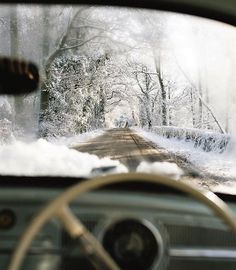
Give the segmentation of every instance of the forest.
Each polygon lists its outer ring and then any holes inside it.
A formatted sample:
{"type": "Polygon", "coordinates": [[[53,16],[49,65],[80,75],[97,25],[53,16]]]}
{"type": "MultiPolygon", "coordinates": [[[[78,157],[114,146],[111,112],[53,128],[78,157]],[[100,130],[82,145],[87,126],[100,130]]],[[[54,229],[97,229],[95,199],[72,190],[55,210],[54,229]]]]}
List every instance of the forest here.
{"type": "Polygon", "coordinates": [[[74,7],[66,6],[30,6],[4,6],[0,12],[0,30],[1,38],[0,54],[30,60],[36,63],[40,69],[41,83],[38,92],[27,96],[11,97],[0,97],[0,126],[8,127],[15,136],[25,136],[25,134],[34,134],[38,137],[51,137],[70,136],[97,129],[117,127],[138,127],[148,129],[159,127],[175,127],[208,130],[223,134],[236,132],[236,128],[234,119],[236,96],[234,92],[236,76],[234,46],[236,39],[236,30],[223,24],[188,16],[162,12],[135,9],[83,6],[74,7]]]}

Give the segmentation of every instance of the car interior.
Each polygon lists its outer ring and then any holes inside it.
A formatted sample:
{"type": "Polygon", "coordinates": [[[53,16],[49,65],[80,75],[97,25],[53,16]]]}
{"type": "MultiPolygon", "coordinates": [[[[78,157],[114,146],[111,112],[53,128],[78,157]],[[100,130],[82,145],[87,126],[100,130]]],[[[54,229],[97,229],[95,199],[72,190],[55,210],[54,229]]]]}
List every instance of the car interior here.
{"type": "MultiPolygon", "coordinates": [[[[9,270],[76,270],[80,269],[117,270],[195,270],[203,269],[220,270],[224,269],[231,270],[236,269],[236,183],[225,191],[221,186],[211,189],[199,188],[190,181],[195,177],[193,172],[185,176],[183,181],[177,180],[170,176],[155,172],[128,171],[112,173],[112,167],[103,167],[89,176],[55,175],[36,173],[31,175],[22,173],[16,174],[6,170],[7,173],[2,173],[4,163],[1,164],[0,172],[0,270],[9,270]]],[[[139,9],[189,15],[212,20],[235,27],[236,23],[236,3],[232,0],[223,1],[219,0],[146,0],[109,1],[105,0],[69,1],[37,1],[0,1],[0,13],[8,5],[20,5],[29,6],[34,10],[40,7],[65,8],[72,6],[72,10],[79,6],[89,5],[101,7],[112,7],[124,9],[139,9]]],[[[23,61],[14,56],[4,55],[1,51],[0,68],[0,96],[10,96],[27,95],[42,86],[45,78],[33,57],[23,61]]],[[[8,165],[12,168],[16,167],[18,161],[13,154],[12,161],[8,165]]],[[[33,37],[29,37],[24,48],[27,54],[27,44],[33,43],[33,37]]],[[[95,155],[101,146],[97,145],[90,152],[95,155]]],[[[0,159],[8,158],[2,151],[0,159]]],[[[0,29],[4,21],[0,15],[0,29]]],[[[23,162],[19,162],[20,166],[28,166],[23,162]]],[[[124,123],[123,128],[127,128],[128,122],[124,123]]],[[[42,160],[48,159],[42,153],[42,160]]],[[[33,53],[38,54],[36,46],[33,53]]],[[[216,180],[220,182],[220,175],[216,180]]],[[[47,160],[44,164],[47,168],[47,160]]],[[[35,29],[40,26],[34,25],[35,29]]],[[[40,101],[45,104],[45,100],[40,101]]]]}

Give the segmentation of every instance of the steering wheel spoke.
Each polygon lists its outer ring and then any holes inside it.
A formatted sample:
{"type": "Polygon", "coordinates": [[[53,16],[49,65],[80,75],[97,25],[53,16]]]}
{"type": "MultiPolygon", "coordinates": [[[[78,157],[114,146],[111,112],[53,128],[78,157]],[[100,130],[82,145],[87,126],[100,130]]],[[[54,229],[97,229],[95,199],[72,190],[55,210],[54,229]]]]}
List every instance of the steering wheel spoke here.
{"type": "Polygon", "coordinates": [[[58,219],[65,229],[73,239],[81,237],[84,233],[85,235],[85,230],[86,230],[82,223],[81,223],[79,219],[76,218],[76,217],[71,211],[67,205],[66,205],[62,207],[55,213],[55,217],[58,219]]]}
{"type": "Polygon", "coordinates": [[[86,228],[76,216],[75,216],[67,205],[64,205],[55,213],[55,217],[58,219],[72,239],[76,240],[84,256],[88,258],[91,263],[93,264],[96,269],[111,270],[119,270],[119,268],[110,256],[103,247],[96,239],[86,228]]]}

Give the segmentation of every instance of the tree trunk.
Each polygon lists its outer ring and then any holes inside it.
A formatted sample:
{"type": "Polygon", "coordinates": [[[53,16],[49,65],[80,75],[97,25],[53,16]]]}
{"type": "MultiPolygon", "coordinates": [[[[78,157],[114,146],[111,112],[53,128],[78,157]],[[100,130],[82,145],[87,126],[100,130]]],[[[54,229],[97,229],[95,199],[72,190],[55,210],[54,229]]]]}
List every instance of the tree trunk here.
{"type": "Polygon", "coordinates": [[[190,93],[191,110],[192,114],[192,120],[193,128],[196,128],[196,118],[195,105],[194,107],[195,103],[195,98],[193,90],[193,88],[191,88],[190,93]]]}
{"type": "Polygon", "coordinates": [[[49,22],[50,18],[50,9],[47,7],[43,7],[43,11],[42,9],[43,15],[42,13],[43,21],[43,45],[42,49],[43,57],[43,65],[47,64],[46,63],[47,58],[49,54],[50,46],[50,42],[49,44],[50,38],[50,34],[49,32],[50,26],[49,22]]]}
{"type": "Polygon", "coordinates": [[[161,63],[160,58],[159,56],[159,61],[155,60],[155,63],[156,71],[160,88],[161,92],[161,112],[162,124],[163,126],[167,126],[167,105],[166,107],[167,95],[166,90],[164,85],[162,73],[161,68],[161,63]]]}
{"type": "MultiPolygon", "coordinates": [[[[19,43],[18,37],[18,33],[17,14],[17,7],[15,6],[11,6],[10,11],[10,51],[11,57],[16,58],[19,56],[19,50],[18,41],[19,43]]],[[[14,109],[15,113],[14,120],[14,124],[18,125],[22,125],[23,124],[22,121],[24,121],[22,114],[23,112],[23,96],[16,96],[14,99],[14,109]]]]}
{"type": "MultiPolygon", "coordinates": [[[[207,122],[207,129],[211,130],[209,129],[211,129],[210,120],[210,114],[208,110],[207,112],[207,116],[206,114],[207,122]]],[[[206,94],[206,100],[207,104],[210,104],[209,93],[208,87],[206,87],[206,92],[205,90],[206,94]]],[[[227,130],[226,131],[227,133],[227,130]]]]}
{"type": "MultiPolygon", "coordinates": [[[[168,118],[168,124],[167,122],[168,126],[172,126],[172,111],[170,106],[169,104],[168,111],[168,115],[167,120],[168,118]]],[[[169,86],[168,89],[168,99],[170,105],[171,95],[171,90],[169,86]]]]}
{"type": "MultiPolygon", "coordinates": [[[[198,116],[198,128],[202,128],[203,126],[203,108],[202,101],[203,100],[199,99],[198,104],[199,109],[198,114],[199,118],[198,116]]],[[[203,93],[202,89],[201,80],[199,77],[199,88],[198,86],[200,96],[204,96],[203,95],[202,93],[203,93]]]]}
{"type": "Polygon", "coordinates": [[[166,126],[168,122],[167,115],[167,108],[166,103],[167,99],[167,95],[163,80],[163,76],[161,66],[161,53],[160,51],[158,57],[153,49],[153,55],[155,67],[159,84],[161,92],[161,103],[160,107],[161,111],[161,125],[166,126]]]}
{"type": "MultiPolygon", "coordinates": [[[[42,49],[43,59],[43,66],[46,66],[47,59],[50,51],[50,44],[49,42],[50,38],[50,34],[49,29],[50,29],[49,25],[50,15],[50,11],[48,7],[43,7],[42,13],[43,23],[43,45],[42,49]]],[[[44,81],[41,85],[40,94],[40,109],[39,122],[41,123],[43,121],[44,115],[49,106],[49,94],[46,90],[45,84],[46,74],[43,74],[44,78],[45,76],[44,81]]],[[[39,131],[40,133],[42,132],[40,131],[39,131]]]]}
{"type": "Polygon", "coordinates": [[[12,57],[18,57],[18,32],[17,15],[17,7],[15,6],[11,6],[10,13],[10,47],[10,52],[12,57]]]}

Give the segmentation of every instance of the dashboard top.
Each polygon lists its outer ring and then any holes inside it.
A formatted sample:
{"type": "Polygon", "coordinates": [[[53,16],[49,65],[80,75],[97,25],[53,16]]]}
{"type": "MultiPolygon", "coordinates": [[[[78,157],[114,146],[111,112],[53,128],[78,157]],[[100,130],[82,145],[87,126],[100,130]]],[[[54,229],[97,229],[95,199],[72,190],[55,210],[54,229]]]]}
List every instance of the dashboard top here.
{"type": "MultiPolygon", "coordinates": [[[[54,189],[58,189],[60,190],[68,188],[73,185],[83,181],[88,181],[90,178],[84,178],[62,177],[40,177],[18,176],[0,176],[0,188],[8,188],[27,189],[31,188],[36,189],[46,189],[50,190],[54,189]]],[[[181,192],[171,188],[164,186],[159,186],[149,183],[134,182],[130,183],[124,183],[112,185],[101,189],[103,190],[116,191],[124,191],[146,193],[150,194],[157,193],[182,194],[181,192]]],[[[236,202],[236,196],[228,194],[218,193],[214,193],[218,196],[223,200],[229,202],[236,202]]]]}

